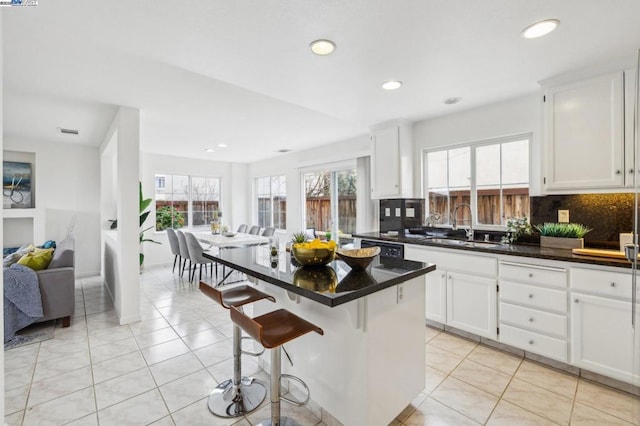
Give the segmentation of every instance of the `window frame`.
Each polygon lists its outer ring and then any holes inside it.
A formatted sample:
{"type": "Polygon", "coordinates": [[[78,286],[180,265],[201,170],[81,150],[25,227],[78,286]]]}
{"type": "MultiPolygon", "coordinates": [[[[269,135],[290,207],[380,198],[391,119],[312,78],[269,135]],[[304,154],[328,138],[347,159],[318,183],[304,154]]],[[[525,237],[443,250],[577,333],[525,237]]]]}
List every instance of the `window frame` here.
{"type": "MultiPolygon", "coordinates": [[[[157,218],[157,202],[156,183],[158,175],[171,176],[186,176],[188,179],[189,191],[187,199],[187,218],[186,216],[187,225],[177,229],[193,232],[202,231],[210,229],[208,224],[199,225],[194,228],[193,221],[193,201],[192,178],[217,179],[219,184],[219,188],[218,211],[224,211],[223,202],[223,179],[221,176],[201,175],[194,175],[187,173],[182,173],[176,172],[172,173],[154,172],[154,193],[153,202],[154,224],[154,233],[166,233],[166,229],[161,231],[157,230],[155,225],[157,218]]],[[[166,181],[163,187],[163,189],[166,189],[166,181]]],[[[224,214],[221,219],[224,221],[224,214]]]]}
{"type": "MultiPolygon", "coordinates": [[[[470,203],[474,229],[479,229],[503,231],[506,230],[506,225],[486,224],[478,223],[478,191],[476,179],[476,149],[479,147],[521,141],[526,139],[528,142],[528,177],[527,188],[531,191],[531,179],[532,169],[531,165],[533,132],[526,132],[517,134],[469,142],[433,147],[422,150],[421,162],[422,176],[422,196],[426,202],[426,216],[430,215],[429,208],[428,194],[429,188],[428,183],[427,156],[429,153],[468,147],[470,148],[470,203]]],[[[502,165],[502,161],[500,161],[500,183],[502,191],[502,180],[503,176],[502,165]]],[[[433,224],[437,227],[450,227],[451,223],[446,224],[433,224]]],[[[502,193],[501,191],[500,212],[503,217],[502,193]]],[[[468,225],[460,224],[459,228],[468,228],[468,225]]]]}
{"type": "MultiPolygon", "coordinates": [[[[286,202],[288,198],[287,195],[287,177],[285,173],[280,175],[274,175],[258,176],[254,178],[253,183],[254,186],[253,197],[255,207],[254,210],[254,218],[255,222],[259,224],[260,215],[260,211],[258,187],[258,180],[261,179],[269,178],[270,198],[271,202],[270,217],[270,222],[267,226],[275,227],[274,224],[274,207],[273,199],[274,195],[272,191],[272,184],[273,178],[284,178],[285,191],[284,193],[286,202]]],[[[286,230],[287,215],[287,211],[285,208],[285,219],[284,228],[274,228],[277,230],[286,230]]]]}

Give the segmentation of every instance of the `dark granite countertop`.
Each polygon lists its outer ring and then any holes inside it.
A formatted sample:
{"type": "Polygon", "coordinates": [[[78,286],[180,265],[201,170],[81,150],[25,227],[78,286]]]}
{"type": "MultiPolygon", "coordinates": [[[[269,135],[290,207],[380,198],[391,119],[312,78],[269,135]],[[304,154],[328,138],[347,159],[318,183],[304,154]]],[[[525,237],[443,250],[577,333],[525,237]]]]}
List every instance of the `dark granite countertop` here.
{"type": "Polygon", "coordinates": [[[438,238],[427,238],[420,235],[399,233],[398,237],[393,237],[377,232],[369,232],[353,234],[354,237],[364,239],[406,244],[410,244],[487,253],[498,255],[508,255],[562,261],[626,268],[631,268],[631,263],[624,259],[596,257],[573,254],[571,250],[562,249],[546,248],[531,244],[501,244],[494,242],[486,246],[483,242],[478,242],[477,245],[463,245],[459,240],[438,238]]]}
{"type": "Polygon", "coordinates": [[[352,271],[348,265],[340,260],[336,260],[323,267],[299,267],[292,264],[290,253],[280,251],[277,262],[272,263],[268,245],[251,247],[228,249],[216,253],[205,251],[204,256],[256,278],[330,307],[334,307],[404,282],[435,270],[435,265],[421,262],[376,257],[365,271],[352,271]]]}

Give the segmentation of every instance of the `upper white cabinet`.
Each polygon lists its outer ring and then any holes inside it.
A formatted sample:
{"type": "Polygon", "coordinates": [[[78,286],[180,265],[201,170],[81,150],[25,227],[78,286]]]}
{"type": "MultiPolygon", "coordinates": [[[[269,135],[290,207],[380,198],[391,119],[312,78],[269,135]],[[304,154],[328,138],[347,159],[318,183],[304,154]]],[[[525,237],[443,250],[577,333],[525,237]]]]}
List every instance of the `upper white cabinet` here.
{"type": "Polygon", "coordinates": [[[625,187],[625,173],[633,169],[633,158],[625,159],[625,72],[620,71],[567,84],[548,86],[543,88],[545,149],[543,151],[543,159],[545,163],[543,182],[547,191],[557,191],[579,189],[600,189],[625,187]]]}
{"type": "Polygon", "coordinates": [[[372,165],[371,169],[372,177],[371,199],[389,198],[413,198],[412,126],[410,122],[399,121],[392,124],[383,125],[372,129],[372,165]]]}

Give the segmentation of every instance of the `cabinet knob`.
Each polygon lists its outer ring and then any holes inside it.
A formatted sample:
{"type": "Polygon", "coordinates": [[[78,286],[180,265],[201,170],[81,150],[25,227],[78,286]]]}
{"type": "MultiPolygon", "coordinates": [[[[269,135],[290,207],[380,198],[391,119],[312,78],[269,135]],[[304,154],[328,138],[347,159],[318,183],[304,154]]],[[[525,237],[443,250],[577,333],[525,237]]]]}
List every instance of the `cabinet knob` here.
{"type": "Polygon", "coordinates": [[[450,281],[452,278],[452,276],[449,275],[448,278],[450,281]]]}
{"type": "Polygon", "coordinates": [[[533,294],[529,294],[528,296],[530,299],[533,298],[533,294]]]}
{"type": "Polygon", "coordinates": [[[530,317],[528,321],[530,322],[534,322],[534,318],[530,317]]]}
{"type": "Polygon", "coordinates": [[[531,345],[535,344],[534,343],[534,341],[533,340],[529,340],[528,344],[529,343],[531,345]]]}
{"type": "Polygon", "coordinates": [[[629,169],[628,173],[629,171],[629,174],[633,174],[634,173],[634,169],[629,169]]]}
{"type": "Polygon", "coordinates": [[[616,172],[616,175],[620,175],[621,174],[621,170],[616,170],[615,174],[616,172]]]}
{"type": "Polygon", "coordinates": [[[533,273],[529,273],[528,275],[530,279],[531,278],[533,277],[533,273]]]}
{"type": "Polygon", "coordinates": [[[574,303],[579,303],[579,299],[577,297],[575,300],[574,298],[574,303]]]}
{"type": "Polygon", "coordinates": [[[616,285],[616,283],[615,282],[611,282],[610,287],[615,287],[616,285]]]}
{"type": "Polygon", "coordinates": [[[442,273],[441,276],[443,278],[445,278],[446,274],[442,273]]]}

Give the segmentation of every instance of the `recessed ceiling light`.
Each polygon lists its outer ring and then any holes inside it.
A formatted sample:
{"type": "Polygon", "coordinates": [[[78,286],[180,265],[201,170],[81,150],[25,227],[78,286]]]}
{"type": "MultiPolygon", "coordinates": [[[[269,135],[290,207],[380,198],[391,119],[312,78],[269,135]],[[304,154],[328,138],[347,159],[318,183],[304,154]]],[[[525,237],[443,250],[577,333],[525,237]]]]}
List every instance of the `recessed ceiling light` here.
{"type": "Polygon", "coordinates": [[[546,35],[555,30],[560,23],[560,21],[555,19],[548,19],[541,21],[537,22],[528,26],[522,31],[521,35],[523,38],[530,39],[538,38],[546,35]]]}
{"type": "Polygon", "coordinates": [[[79,131],[75,129],[69,129],[65,128],[57,127],[57,131],[63,134],[66,134],[79,135],[79,131]]]}
{"type": "Polygon", "coordinates": [[[325,39],[319,39],[310,43],[310,48],[313,53],[317,55],[323,56],[331,54],[336,48],[336,44],[333,41],[325,39]]]}
{"type": "Polygon", "coordinates": [[[228,146],[226,145],[227,144],[221,143],[217,145],[217,146],[221,148],[225,148],[228,146]]]}
{"type": "Polygon", "coordinates": [[[393,80],[392,81],[388,81],[383,83],[381,87],[385,90],[395,90],[401,87],[403,83],[401,81],[397,81],[393,80]]]}
{"type": "Polygon", "coordinates": [[[460,97],[451,97],[444,100],[444,103],[449,105],[454,104],[455,104],[461,101],[463,99],[460,97]]]}
{"type": "Polygon", "coordinates": [[[206,148],[203,150],[210,153],[215,152],[215,150],[211,148],[206,148]]]}

